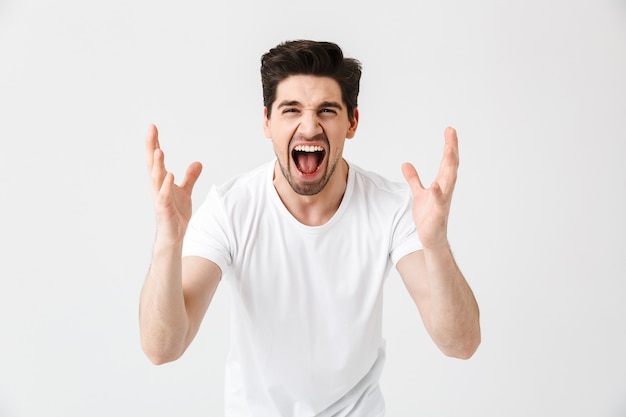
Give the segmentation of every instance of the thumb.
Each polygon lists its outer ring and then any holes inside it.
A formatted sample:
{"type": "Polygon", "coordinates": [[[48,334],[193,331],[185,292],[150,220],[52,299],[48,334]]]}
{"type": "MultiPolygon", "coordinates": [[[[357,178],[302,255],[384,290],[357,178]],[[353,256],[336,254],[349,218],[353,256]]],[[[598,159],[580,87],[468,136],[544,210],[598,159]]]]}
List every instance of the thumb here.
{"type": "Polygon", "coordinates": [[[425,190],[422,184],[418,174],[414,166],[410,163],[404,163],[402,166],[402,172],[407,182],[411,188],[414,193],[419,190],[425,190]]]}
{"type": "Polygon", "coordinates": [[[202,164],[199,162],[193,162],[187,169],[183,180],[180,186],[182,188],[188,189],[190,194],[202,170],[202,164]]]}

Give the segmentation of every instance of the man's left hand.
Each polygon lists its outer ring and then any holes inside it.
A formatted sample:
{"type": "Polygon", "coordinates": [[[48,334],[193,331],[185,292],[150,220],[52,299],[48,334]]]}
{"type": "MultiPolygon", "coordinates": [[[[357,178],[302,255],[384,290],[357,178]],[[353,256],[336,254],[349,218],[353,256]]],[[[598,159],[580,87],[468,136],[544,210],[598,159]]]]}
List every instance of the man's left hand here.
{"type": "Polygon", "coordinates": [[[409,163],[403,164],[402,171],[405,178],[411,188],[413,196],[413,205],[412,212],[418,234],[425,249],[436,249],[447,247],[447,226],[452,197],[457,177],[459,163],[458,140],[455,129],[448,127],[445,131],[445,144],[443,156],[437,176],[429,188],[424,187],[414,166],[409,163]]]}

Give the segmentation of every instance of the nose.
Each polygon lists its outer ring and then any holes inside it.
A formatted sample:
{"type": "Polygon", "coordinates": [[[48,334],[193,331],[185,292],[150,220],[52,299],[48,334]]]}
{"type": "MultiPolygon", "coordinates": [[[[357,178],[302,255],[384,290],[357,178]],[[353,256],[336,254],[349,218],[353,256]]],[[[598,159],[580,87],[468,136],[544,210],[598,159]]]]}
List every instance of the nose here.
{"type": "Polygon", "coordinates": [[[303,136],[307,138],[313,137],[323,132],[317,112],[313,111],[305,111],[302,115],[298,128],[298,132],[303,136]]]}

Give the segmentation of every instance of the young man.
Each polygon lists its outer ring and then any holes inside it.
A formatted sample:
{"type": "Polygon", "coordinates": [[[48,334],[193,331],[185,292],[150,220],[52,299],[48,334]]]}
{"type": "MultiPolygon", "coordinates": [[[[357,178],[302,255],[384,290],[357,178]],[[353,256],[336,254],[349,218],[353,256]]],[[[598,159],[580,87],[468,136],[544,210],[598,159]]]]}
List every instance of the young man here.
{"type": "Polygon", "coordinates": [[[355,135],[359,119],[357,104],[361,67],[357,60],[345,58],[337,44],[296,40],[279,45],[263,55],[261,69],[264,100],[264,132],[273,145],[277,160],[213,189],[191,220],[191,191],[202,169],[198,162],[190,165],[181,184],[175,186],[172,174],[166,171],[155,127],[151,127],[146,142],[148,168],[155,205],[157,229],[153,260],[141,294],[140,319],[142,346],[150,360],[158,364],[178,359],[193,340],[220,280],[228,284],[232,297],[232,341],[226,369],[226,416],[383,416],[384,402],[378,384],[386,354],[381,328],[383,282],[391,267],[395,265],[418,308],[428,333],[445,355],[469,359],[480,342],[479,311],[472,292],[454,260],[447,239],[447,222],[458,166],[457,132],[446,128],[444,157],[434,184],[424,189],[412,164],[401,167],[408,184],[391,182],[342,159],[343,143],[355,135]]]}

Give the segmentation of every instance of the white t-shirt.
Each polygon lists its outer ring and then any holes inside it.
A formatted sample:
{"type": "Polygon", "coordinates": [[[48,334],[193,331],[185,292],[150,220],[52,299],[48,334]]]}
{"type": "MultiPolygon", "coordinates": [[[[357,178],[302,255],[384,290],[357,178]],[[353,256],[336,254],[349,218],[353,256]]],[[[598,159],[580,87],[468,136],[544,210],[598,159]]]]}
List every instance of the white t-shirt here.
{"type": "Polygon", "coordinates": [[[383,283],[390,269],[402,256],[422,248],[411,215],[411,195],[407,184],[390,181],[350,164],[346,191],[337,212],[325,225],[312,227],[301,224],[288,212],[272,184],[274,165],[274,161],[210,190],[206,200],[194,214],[185,237],[183,256],[198,256],[213,260],[220,268],[232,295],[231,350],[226,363],[225,405],[227,417],[283,416],[287,417],[342,416],[376,417],[384,415],[384,402],[378,384],[385,357],[385,344],[382,334],[383,283]]]}

